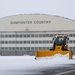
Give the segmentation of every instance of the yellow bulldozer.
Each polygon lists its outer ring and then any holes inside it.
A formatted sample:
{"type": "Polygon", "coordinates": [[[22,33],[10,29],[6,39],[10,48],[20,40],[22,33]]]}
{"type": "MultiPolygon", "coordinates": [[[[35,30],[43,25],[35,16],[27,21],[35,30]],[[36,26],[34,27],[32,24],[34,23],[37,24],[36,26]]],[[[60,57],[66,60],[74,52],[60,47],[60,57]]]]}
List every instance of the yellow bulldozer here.
{"type": "Polygon", "coordinates": [[[53,47],[51,49],[47,50],[37,50],[35,53],[35,59],[39,58],[40,57],[48,57],[53,56],[57,54],[59,54],[64,55],[69,54],[69,57],[67,58],[72,59],[73,58],[73,54],[71,50],[68,50],[68,43],[67,45],[69,38],[67,36],[63,35],[59,36],[60,35],[56,36],[53,38],[54,42],[53,43],[53,47]]]}

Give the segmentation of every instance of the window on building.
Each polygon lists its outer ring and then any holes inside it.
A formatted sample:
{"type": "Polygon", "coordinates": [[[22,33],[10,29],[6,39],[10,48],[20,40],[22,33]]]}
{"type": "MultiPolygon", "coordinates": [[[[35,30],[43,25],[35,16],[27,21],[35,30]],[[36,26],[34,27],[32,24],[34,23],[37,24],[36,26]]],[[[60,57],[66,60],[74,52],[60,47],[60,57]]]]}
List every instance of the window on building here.
{"type": "Polygon", "coordinates": [[[12,41],[13,44],[15,44],[15,41],[12,41]]]}
{"type": "Polygon", "coordinates": [[[5,41],[5,44],[8,44],[8,41],[5,41]]]}
{"type": "Polygon", "coordinates": [[[4,41],[1,41],[1,44],[4,44],[4,41]]]}
{"type": "Polygon", "coordinates": [[[11,37],[11,35],[8,36],[11,37]]]}
{"type": "Polygon", "coordinates": [[[57,34],[53,34],[54,38],[57,34]]]}
{"type": "Polygon", "coordinates": [[[35,44],[38,44],[38,41],[35,41],[35,44]]]}
{"type": "Polygon", "coordinates": [[[11,47],[9,47],[9,50],[11,50],[11,47]]]}
{"type": "Polygon", "coordinates": [[[9,35],[5,35],[5,38],[9,37],[7,36],[9,35]]]}
{"type": "Polygon", "coordinates": [[[8,50],[8,47],[5,47],[5,50],[8,50]]]}
{"type": "Polygon", "coordinates": [[[75,43],[75,40],[73,40],[73,43],[75,43]]]}
{"type": "Polygon", "coordinates": [[[14,46],[13,49],[14,50],[16,50],[14,46]]]}
{"type": "Polygon", "coordinates": [[[25,33],[23,36],[26,37],[25,33]]]}
{"type": "Polygon", "coordinates": [[[31,37],[34,37],[34,34],[31,34],[31,37]]]}
{"type": "Polygon", "coordinates": [[[24,47],[22,47],[22,50],[24,50],[24,47]]]}
{"type": "Polygon", "coordinates": [[[20,41],[20,44],[22,44],[22,41],[20,41]]]}
{"type": "Polygon", "coordinates": [[[39,41],[39,44],[43,43],[41,42],[43,41],[39,41]]]}
{"type": "Polygon", "coordinates": [[[43,44],[47,43],[45,42],[47,41],[43,41],[43,44]]]}
{"type": "Polygon", "coordinates": [[[19,47],[16,47],[16,50],[19,50],[19,47]]]}
{"type": "Polygon", "coordinates": [[[24,41],[24,44],[26,44],[26,41],[24,41]]]}
{"type": "Polygon", "coordinates": [[[38,37],[38,34],[35,34],[35,37],[38,37]]]}
{"type": "Polygon", "coordinates": [[[0,50],[2,50],[2,47],[0,47],[0,50]]]}
{"type": "Polygon", "coordinates": [[[9,41],[9,44],[13,43],[11,42],[13,41],[9,41]]]}
{"type": "Polygon", "coordinates": [[[69,34],[69,37],[72,37],[72,34],[69,34]]]}
{"type": "Polygon", "coordinates": [[[31,46],[31,50],[34,50],[36,48],[32,47],[31,46]]]}
{"type": "Polygon", "coordinates": [[[30,35],[26,35],[26,37],[30,37],[30,35]]]}
{"type": "Polygon", "coordinates": [[[35,46],[35,50],[38,50],[40,48],[36,47],[35,46]]]}
{"type": "Polygon", "coordinates": [[[6,48],[3,47],[0,49],[4,50],[6,48]]]}
{"type": "Polygon", "coordinates": [[[50,34],[50,37],[53,37],[53,34],[50,34]]]}
{"type": "Polygon", "coordinates": [[[44,50],[47,48],[43,47],[43,51],[44,50]]]}
{"type": "Polygon", "coordinates": [[[31,41],[31,44],[34,44],[34,41],[31,41]]]}
{"type": "MultiPolygon", "coordinates": [[[[15,34],[13,34],[12,37],[15,37],[15,34]]],[[[16,36],[17,36],[17,35],[16,34],[16,36]]]]}
{"type": "Polygon", "coordinates": [[[5,35],[1,35],[2,39],[4,36],[5,35]]]}
{"type": "Polygon", "coordinates": [[[46,37],[49,37],[51,35],[47,34],[46,33],[46,37]]]}
{"type": "Polygon", "coordinates": [[[26,50],[26,47],[24,47],[24,50],[26,50]]]}
{"type": "Polygon", "coordinates": [[[19,44],[19,41],[15,41],[16,44],[19,44]]]}
{"type": "Polygon", "coordinates": [[[27,47],[27,50],[30,50],[30,47],[27,47]]]}
{"type": "Polygon", "coordinates": [[[43,37],[43,35],[41,34],[39,34],[39,37],[43,37]]]}
{"type": "Polygon", "coordinates": [[[42,50],[42,47],[39,47],[39,50],[42,50]]]}
{"type": "Polygon", "coordinates": [[[51,43],[53,43],[52,39],[50,42],[51,43]]]}
{"type": "Polygon", "coordinates": [[[43,37],[46,37],[45,33],[44,35],[43,33],[43,37]]]}
{"type": "Polygon", "coordinates": [[[21,34],[20,37],[23,37],[21,34]]]}
{"type": "Polygon", "coordinates": [[[46,47],[47,50],[51,49],[49,48],[51,47],[46,47]]]}
{"type": "Polygon", "coordinates": [[[20,47],[20,50],[22,50],[22,47],[20,47]]]}
{"type": "Polygon", "coordinates": [[[50,41],[46,41],[47,45],[49,42],[50,41]]]}
{"type": "Polygon", "coordinates": [[[72,40],[69,40],[69,43],[72,43],[72,40]]]}
{"type": "Polygon", "coordinates": [[[73,37],[75,37],[75,34],[73,34],[73,37]]]}
{"type": "Polygon", "coordinates": [[[30,41],[27,41],[27,44],[30,44],[30,41]]]}
{"type": "Polygon", "coordinates": [[[75,47],[73,47],[73,50],[75,50],[75,47]]]}
{"type": "Polygon", "coordinates": [[[72,50],[72,47],[69,47],[69,50],[72,50]]]}
{"type": "Polygon", "coordinates": [[[20,37],[20,35],[19,34],[15,34],[15,35],[12,36],[14,37],[20,37]]]}

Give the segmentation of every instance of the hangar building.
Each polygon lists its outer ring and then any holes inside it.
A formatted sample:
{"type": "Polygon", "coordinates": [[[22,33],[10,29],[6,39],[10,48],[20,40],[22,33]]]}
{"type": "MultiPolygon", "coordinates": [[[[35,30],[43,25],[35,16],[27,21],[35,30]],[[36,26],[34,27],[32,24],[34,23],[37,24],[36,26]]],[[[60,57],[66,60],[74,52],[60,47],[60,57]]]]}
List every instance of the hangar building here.
{"type": "Polygon", "coordinates": [[[34,51],[41,49],[39,50],[44,49],[50,49],[50,47],[51,47],[53,43],[52,38],[56,35],[61,35],[59,34],[63,35],[63,34],[68,36],[71,39],[68,42],[70,51],[71,50],[75,50],[75,20],[73,20],[66,18],[57,16],[42,14],[26,14],[24,15],[17,15],[11,16],[0,18],[0,55],[22,55],[27,54],[32,55],[36,52],[34,51]]]}

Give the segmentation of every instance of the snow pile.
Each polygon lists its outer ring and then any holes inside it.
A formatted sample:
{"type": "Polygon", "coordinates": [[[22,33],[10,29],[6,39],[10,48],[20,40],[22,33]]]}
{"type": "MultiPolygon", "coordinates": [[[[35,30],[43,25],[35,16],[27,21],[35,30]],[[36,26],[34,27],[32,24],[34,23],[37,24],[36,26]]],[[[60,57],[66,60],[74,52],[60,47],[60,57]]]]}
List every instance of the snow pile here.
{"type": "Polygon", "coordinates": [[[42,60],[46,59],[44,60],[48,59],[46,60],[51,59],[63,59],[61,58],[65,59],[69,59],[69,53],[68,53],[64,55],[63,55],[59,53],[60,54],[55,54],[54,56],[42,57],[36,58],[39,59],[44,59],[42,60]]]}

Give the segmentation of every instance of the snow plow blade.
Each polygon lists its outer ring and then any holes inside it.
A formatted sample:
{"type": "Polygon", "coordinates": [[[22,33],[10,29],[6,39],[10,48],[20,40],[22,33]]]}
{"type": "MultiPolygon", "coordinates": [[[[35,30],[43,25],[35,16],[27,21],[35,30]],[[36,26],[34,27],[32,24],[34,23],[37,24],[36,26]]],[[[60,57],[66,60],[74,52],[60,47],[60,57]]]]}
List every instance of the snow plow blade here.
{"type": "Polygon", "coordinates": [[[72,59],[73,56],[72,51],[71,52],[68,48],[68,44],[67,44],[69,39],[68,36],[63,35],[65,36],[62,35],[60,36],[56,36],[52,39],[54,40],[53,47],[49,50],[37,50],[35,54],[35,59],[39,58],[40,57],[48,57],[53,56],[57,54],[59,54],[64,55],[69,54],[68,57],[70,59],[72,59]]]}
{"type": "Polygon", "coordinates": [[[72,51],[68,50],[63,50],[62,51],[61,46],[57,46],[55,50],[40,50],[36,51],[35,55],[35,59],[39,58],[40,57],[48,57],[53,56],[57,54],[59,54],[64,55],[69,54],[68,58],[71,59],[72,59],[72,51]]]}

